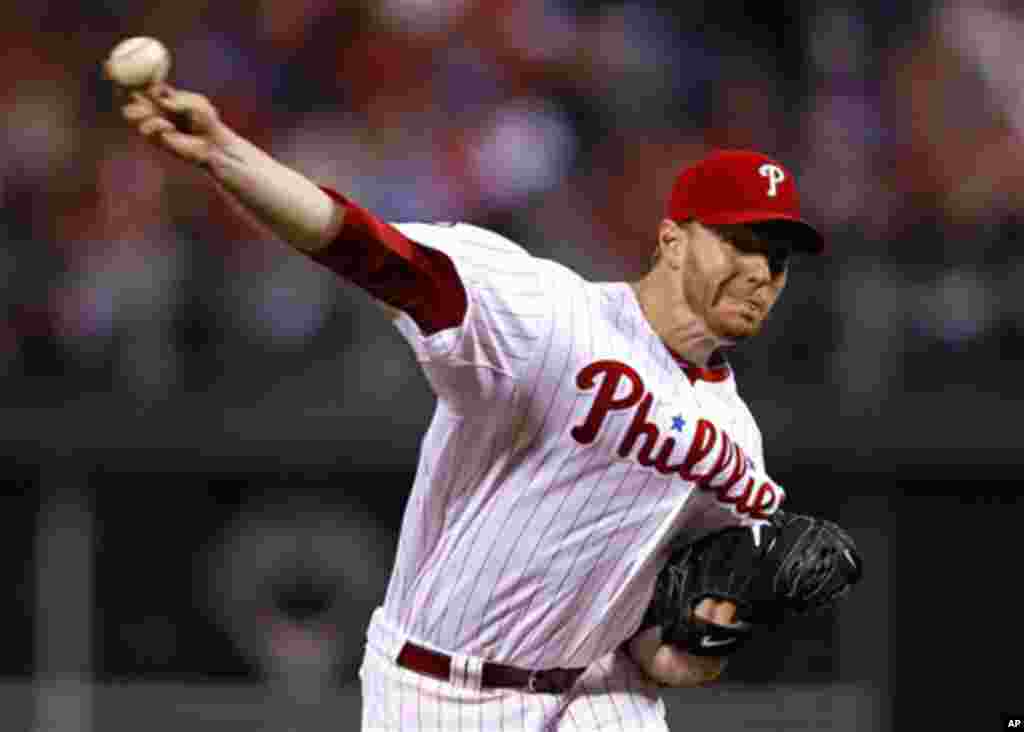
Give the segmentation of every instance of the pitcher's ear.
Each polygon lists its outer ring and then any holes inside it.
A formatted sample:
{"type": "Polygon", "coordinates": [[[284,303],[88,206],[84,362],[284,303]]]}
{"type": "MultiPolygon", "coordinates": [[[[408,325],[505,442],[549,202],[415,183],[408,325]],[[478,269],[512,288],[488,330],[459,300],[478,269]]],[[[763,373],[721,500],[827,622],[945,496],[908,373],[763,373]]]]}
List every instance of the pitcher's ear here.
{"type": "Polygon", "coordinates": [[[681,224],[671,219],[662,219],[659,227],[656,260],[663,260],[674,269],[681,267],[690,233],[688,223],[681,224]]]}

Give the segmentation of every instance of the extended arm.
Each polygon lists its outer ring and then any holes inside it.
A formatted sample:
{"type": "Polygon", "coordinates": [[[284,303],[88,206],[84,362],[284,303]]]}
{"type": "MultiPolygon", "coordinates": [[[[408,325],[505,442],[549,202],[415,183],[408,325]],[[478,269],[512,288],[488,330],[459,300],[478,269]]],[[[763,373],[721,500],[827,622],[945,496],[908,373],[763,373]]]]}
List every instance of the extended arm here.
{"type": "Polygon", "coordinates": [[[123,117],[156,145],[184,161],[205,169],[230,196],[284,241],[307,253],[315,253],[332,242],[343,226],[345,209],[335,204],[331,197],[303,175],[277,161],[225,125],[210,101],[202,95],[174,89],[162,84],[150,89],[147,95],[136,93],[122,111],[123,117]]]}
{"type": "Polygon", "coordinates": [[[228,127],[206,97],[159,84],[145,94],[135,93],[122,111],[124,118],[158,147],[180,159],[207,171],[227,197],[284,241],[369,292],[393,318],[400,310],[412,316],[424,333],[432,333],[460,323],[466,309],[466,294],[450,260],[441,253],[421,247],[340,194],[323,189],[300,173],[278,161],[228,127]]]}

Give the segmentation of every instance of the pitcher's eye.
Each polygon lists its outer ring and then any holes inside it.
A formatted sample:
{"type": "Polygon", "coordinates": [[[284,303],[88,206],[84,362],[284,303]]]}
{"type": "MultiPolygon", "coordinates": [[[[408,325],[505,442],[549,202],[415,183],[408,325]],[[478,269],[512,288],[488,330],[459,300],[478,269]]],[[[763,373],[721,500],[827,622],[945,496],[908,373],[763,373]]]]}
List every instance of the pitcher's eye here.
{"type": "Polygon", "coordinates": [[[771,273],[776,276],[786,271],[791,254],[791,249],[787,246],[773,246],[768,253],[768,262],[771,273]]]}

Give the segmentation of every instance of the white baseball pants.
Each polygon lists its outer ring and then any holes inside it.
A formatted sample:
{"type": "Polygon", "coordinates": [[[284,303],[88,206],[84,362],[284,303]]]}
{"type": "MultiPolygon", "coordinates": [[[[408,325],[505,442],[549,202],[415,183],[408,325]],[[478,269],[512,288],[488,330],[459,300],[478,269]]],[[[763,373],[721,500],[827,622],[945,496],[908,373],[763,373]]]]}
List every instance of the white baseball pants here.
{"type": "Polygon", "coordinates": [[[430,644],[401,634],[385,618],[378,607],[371,621],[363,664],[360,670],[363,703],[362,732],[482,732],[492,730],[506,732],[668,732],[664,705],[659,696],[657,685],[651,682],[624,652],[612,653],[592,664],[569,692],[562,695],[534,693],[512,689],[481,690],[480,685],[482,659],[452,654],[452,680],[447,682],[400,667],[394,662],[407,639],[425,647],[430,644]]]}

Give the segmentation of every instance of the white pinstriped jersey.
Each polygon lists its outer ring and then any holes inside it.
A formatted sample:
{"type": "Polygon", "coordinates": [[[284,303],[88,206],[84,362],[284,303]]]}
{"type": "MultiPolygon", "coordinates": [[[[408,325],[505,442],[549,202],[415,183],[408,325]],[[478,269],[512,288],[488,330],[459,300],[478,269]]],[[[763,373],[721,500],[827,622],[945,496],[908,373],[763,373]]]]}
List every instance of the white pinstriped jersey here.
{"type": "Polygon", "coordinates": [[[468,294],[468,309],[461,324],[425,337],[411,318],[401,314],[395,323],[413,348],[439,401],[422,445],[416,480],[406,509],[396,559],[383,610],[389,621],[403,632],[436,648],[529,668],[585,666],[617,647],[636,630],[648,603],[668,541],[681,532],[692,538],[726,525],[751,521],[776,509],[783,492],[763,475],[762,437],[733,380],[691,382],[647,322],[628,283],[590,283],[563,266],[532,256],[500,235],[469,225],[399,224],[404,236],[449,255],[468,294]]]}

